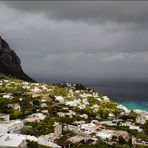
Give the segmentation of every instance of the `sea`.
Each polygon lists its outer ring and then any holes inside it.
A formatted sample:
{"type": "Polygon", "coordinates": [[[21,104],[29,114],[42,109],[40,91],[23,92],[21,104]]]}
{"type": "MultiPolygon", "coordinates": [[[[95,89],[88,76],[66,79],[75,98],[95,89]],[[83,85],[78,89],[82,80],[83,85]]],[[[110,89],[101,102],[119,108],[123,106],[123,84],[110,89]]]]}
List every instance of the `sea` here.
{"type": "Polygon", "coordinates": [[[81,83],[88,87],[89,88],[91,88],[97,91],[102,93],[107,96],[114,101],[126,106],[129,109],[137,109],[141,110],[148,111],[148,77],[144,78],[136,78],[132,77],[128,78],[123,78],[117,77],[119,78],[106,77],[92,78],[94,79],[87,77],[89,78],[81,77],[47,77],[49,78],[45,77],[47,78],[37,79],[41,81],[39,82],[44,82],[52,84],[64,82],[75,83],[81,83]]]}
{"type": "Polygon", "coordinates": [[[132,110],[133,109],[137,109],[141,110],[148,111],[148,82],[130,81],[116,81],[108,82],[104,81],[106,82],[101,82],[93,85],[93,84],[87,86],[89,87],[96,90],[96,91],[101,92],[106,95],[111,99],[121,104],[126,106],[127,108],[132,110]]]}

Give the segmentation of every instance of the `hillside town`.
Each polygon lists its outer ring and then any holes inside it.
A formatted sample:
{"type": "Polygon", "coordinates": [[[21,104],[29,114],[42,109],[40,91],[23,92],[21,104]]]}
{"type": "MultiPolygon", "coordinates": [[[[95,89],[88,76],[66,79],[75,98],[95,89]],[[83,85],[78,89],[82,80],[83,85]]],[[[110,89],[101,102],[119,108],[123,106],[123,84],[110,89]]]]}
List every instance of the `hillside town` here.
{"type": "Polygon", "coordinates": [[[78,84],[72,84],[66,83],[54,85],[27,82],[10,77],[1,74],[0,79],[0,148],[17,148],[38,147],[61,148],[88,147],[105,147],[109,148],[118,147],[127,148],[129,147],[142,148],[148,147],[148,112],[139,110],[129,110],[124,106],[113,101],[103,94],[78,84]]]}

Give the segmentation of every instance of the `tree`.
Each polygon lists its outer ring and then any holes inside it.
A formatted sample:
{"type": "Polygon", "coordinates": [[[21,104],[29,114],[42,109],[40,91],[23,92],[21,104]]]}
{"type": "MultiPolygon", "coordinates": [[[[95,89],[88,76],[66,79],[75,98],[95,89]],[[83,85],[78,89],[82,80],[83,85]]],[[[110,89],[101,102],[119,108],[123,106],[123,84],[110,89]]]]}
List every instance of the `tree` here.
{"type": "Polygon", "coordinates": [[[118,140],[119,144],[124,145],[122,144],[126,144],[126,140],[121,136],[119,136],[118,140]]]}
{"type": "Polygon", "coordinates": [[[15,119],[22,118],[23,117],[23,113],[21,111],[15,110],[11,110],[10,117],[11,119],[15,119]]]}
{"type": "Polygon", "coordinates": [[[132,138],[129,138],[128,143],[128,144],[131,148],[132,144],[133,146],[132,142],[132,138]]]}

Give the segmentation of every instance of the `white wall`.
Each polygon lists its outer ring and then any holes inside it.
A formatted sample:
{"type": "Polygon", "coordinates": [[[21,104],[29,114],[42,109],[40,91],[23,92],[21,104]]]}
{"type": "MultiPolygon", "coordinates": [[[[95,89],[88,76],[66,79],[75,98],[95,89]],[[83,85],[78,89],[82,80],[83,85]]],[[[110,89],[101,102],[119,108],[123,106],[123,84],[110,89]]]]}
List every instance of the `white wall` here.
{"type": "Polygon", "coordinates": [[[0,125],[0,133],[7,133],[8,129],[7,127],[0,125]]]}

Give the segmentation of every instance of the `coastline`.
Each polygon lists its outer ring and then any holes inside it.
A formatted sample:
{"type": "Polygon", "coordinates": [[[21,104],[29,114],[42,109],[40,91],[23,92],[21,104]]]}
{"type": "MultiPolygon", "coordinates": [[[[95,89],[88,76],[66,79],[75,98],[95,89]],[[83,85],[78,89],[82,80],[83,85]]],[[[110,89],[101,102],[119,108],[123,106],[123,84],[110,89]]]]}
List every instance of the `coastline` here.
{"type": "Polygon", "coordinates": [[[88,87],[91,88],[97,91],[98,92],[100,92],[107,95],[112,101],[113,99],[113,101],[125,106],[130,110],[135,110],[139,109],[137,110],[147,111],[148,113],[148,99],[145,98],[148,98],[146,94],[146,88],[144,88],[143,92],[140,88],[140,92],[138,91],[139,87],[138,89],[134,87],[126,88],[121,87],[123,86],[119,87],[109,87],[93,86],[89,87],[91,86],[88,87]]]}
{"type": "Polygon", "coordinates": [[[123,101],[125,100],[111,99],[114,101],[125,106],[130,110],[139,110],[148,112],[148,107],[146,107],[147,103],[147,101],[143,101],[139,102],[139,100],[127,100],[123,101]]]}

